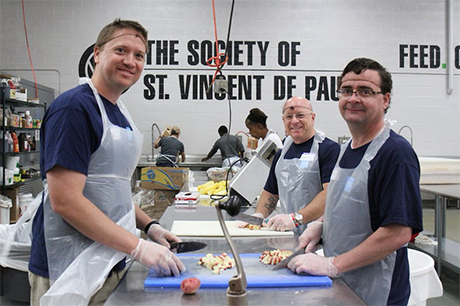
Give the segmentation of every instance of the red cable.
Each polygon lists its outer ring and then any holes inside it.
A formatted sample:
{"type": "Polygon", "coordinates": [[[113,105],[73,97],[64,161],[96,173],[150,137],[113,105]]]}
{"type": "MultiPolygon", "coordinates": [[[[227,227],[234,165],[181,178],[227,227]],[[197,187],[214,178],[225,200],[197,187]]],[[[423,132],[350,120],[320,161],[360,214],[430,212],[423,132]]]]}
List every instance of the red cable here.
{"type": "Polygon", "coordinates": [[[228,56],[225,55],[225,53],[219,53],[218,43],[217,30],[216,22],[215,9],[215,4],[214,0],[212,0],[213,13],[214,25],[215,34],[216,52],[216,56],[210,57],[207,61],[207,65],[211,67],[216,67],[216,71],[215,71],[213,79],[210,85],[211,87],[214,82],[216,78],[218,71],[219,73],[221,68],[228,60],[228,56]],[[222,63],[220,59],[221,55],[226,57],[224,61],[222,63]],[[214,65],[210,62],[214,60],[214,65]]]}
{"type": "Polygon", "coordinates": [[[22,4],[23,18],[25,34],[26,42],[29,58],[32,71],[34,79],[35,89],[35,98],[38,98],[38,89],[35,72],[33,66],[32,61],[29,44],[28,39],[26,21],[25,17],[24,0],[22,0],[22,4]]]}

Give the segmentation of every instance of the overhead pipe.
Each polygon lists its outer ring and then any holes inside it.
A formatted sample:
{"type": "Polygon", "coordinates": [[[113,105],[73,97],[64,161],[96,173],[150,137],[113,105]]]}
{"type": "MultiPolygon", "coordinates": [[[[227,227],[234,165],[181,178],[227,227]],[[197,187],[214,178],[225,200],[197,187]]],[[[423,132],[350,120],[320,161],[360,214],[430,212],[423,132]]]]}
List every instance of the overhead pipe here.
{"type": "Polygon", "coordinates": [[[453,88],[453,72],[454,57],[453,34],[453,0],[447,0],[447,30],[446,28],[447,34],[447,62],[446,64],[447,68],[448,78],[447,95],[451,95],[453,88]]]}

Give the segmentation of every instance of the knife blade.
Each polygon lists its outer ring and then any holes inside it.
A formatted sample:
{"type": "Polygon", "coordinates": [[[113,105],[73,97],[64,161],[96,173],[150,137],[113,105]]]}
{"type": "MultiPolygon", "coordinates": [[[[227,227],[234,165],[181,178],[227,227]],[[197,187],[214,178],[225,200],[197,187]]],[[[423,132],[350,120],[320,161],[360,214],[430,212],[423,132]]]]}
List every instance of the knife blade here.
{"type": "Polygon", "coordinates": [[[286,258],[276,265],[273,269],[273,271],[276,270],[283,269],[281,268],[286,268],[289,262],[295,257],[299,255],[301,255],[305,253],[305,248],[301,248],[295,252],[290,256],[286,258]]]}
{"type": "Polygon", "coordinates": [[[199,250],[204,248],[208,245],[207,244],[202,242],[169,242],[171,247],[171,251],[177,250],[174,252],[177,253],[181,253],[194,251],[199,250]]]}
{"type": "Polygon", "coordinates": [[[242,213],[241,213],[234,217],[237,219],[254,225],[258,225],[260,226],[263,224],[264,220],[263,218],[258,217],[242,213]]]}

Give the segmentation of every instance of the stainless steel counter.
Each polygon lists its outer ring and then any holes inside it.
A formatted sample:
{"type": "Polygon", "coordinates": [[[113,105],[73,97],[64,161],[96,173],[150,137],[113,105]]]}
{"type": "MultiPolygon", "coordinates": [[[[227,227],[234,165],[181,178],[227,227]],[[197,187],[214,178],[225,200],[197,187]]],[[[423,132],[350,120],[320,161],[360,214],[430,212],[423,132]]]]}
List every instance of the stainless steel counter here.
{"type": "MultiPolygon", "coordinates": [[[[195,295],[184,295],[180,289],[160,288],[144,290],[144,281],[149,270],[137,262],[134,262],[119,285],[104,305],[209,305],[227,305],[226,289],[200,289],[195,295]]],[[[341,279],[334,279],[331,287],[298,287],[276,288],[247,288],[247,297],[248,305],[366,305],[341,279]]],[[[274,248],[292,248],[297,242],[297,237],[278,237],[274,238],[246,237],[233,237],[233,241],[239,253],[255,253],[274,248]]],[[[169,207],[159,222],[166,228],[170,229],[174,220],[217,220],[217,215],[214,207],[199,206],[195,211],[176,211],[174,207],[169,207]]],[[[198,251],[198,253],[211,253],[231,252],[225,238],[214,238],[198,239],[209,244],[205,249],[198,251]]],[[[186,237],[180,237],[185,241],[190,240],[186,237]]],[[[225,219],[231,219],[228,215],[225,219]]]]}
{"type": "Polygon", "coordinates": [[[454,199],[460,202],[460,184],[451,184],[429,185],[422,184],[420,187],[421,192],[432,194],[435,196],[435,230],[434,237],[437,242],[437,246],[429,245],[411,244],[412,247],[433,256],[436,261],[436,267],[438,275],[441,276],[442,268],[442,264],[446,265],[451,269],[457,272],[460,272],[460,263],[459,244],[446,238],[446,211],[448,199],[454,199]]]}
{"type": "MultiPolygon", "coordinates": [[[[201,159],[207,155],[186,155],[186,159],[185,162],[179,164],[180,167],[186,167],[192,170],[201,171],[206,170],[212,167],[222,167],[222,160],[220,155],[213,156],[213,157],[205,162],[202,162],[201,159]]],[[[139,168],[145,167],[156,166],[156,160],[157,156],[151,157],[152,156],[142,155],[138,163],[139,168]]]]}

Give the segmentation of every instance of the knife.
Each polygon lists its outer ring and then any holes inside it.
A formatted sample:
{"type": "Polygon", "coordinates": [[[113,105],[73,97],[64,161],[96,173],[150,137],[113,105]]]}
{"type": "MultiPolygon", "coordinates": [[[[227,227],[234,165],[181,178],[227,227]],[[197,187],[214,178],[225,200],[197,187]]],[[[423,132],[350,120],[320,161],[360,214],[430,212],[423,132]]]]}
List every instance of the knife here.
{"type": "Polygon", "coordinates": [[[273,271],[276,270],[283,269],[281,268],[286,268],[289,262],[295,257],[299,255],[301,255],[305,253],[305,248],[301,248],[295,252],[290,256],[286,258],[277,264],[273,269],[273,271]]]}
{"type": "Polygon", "coordinates": [[[208,245],[207,244],[202,242],[169,242],[171,247],[171,251],[175,251],[175,253],[181,253],[194,251],[199,250],[204,248],[208,245]]]}
{"type": "Polygon", "coordinates": [[[261,226],[263,224],[264,220],[263,218],[258,217],[242,213],[239,214],[235,216],[235,218],[241,221],[242,221],[255,225],[257,225],[261,226]]]}

